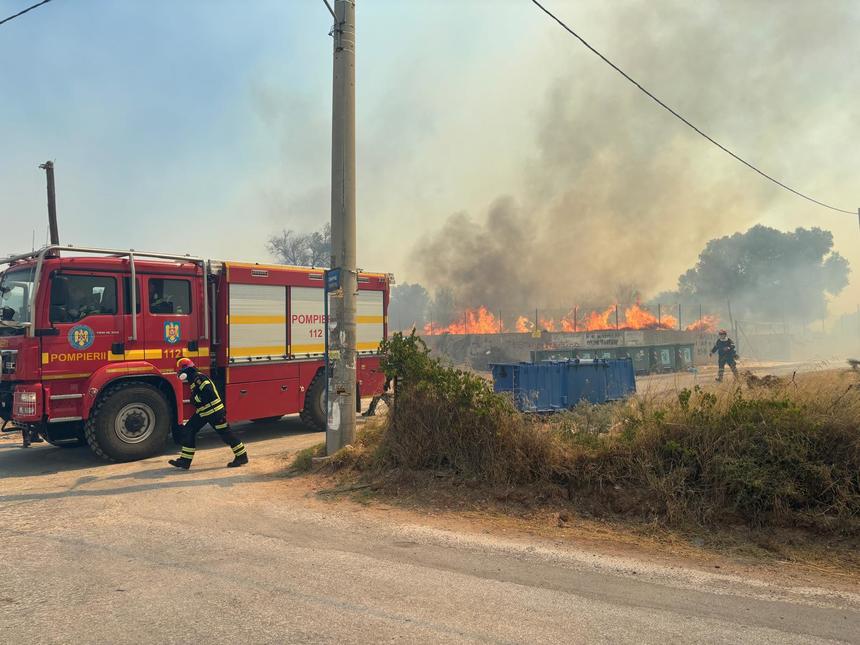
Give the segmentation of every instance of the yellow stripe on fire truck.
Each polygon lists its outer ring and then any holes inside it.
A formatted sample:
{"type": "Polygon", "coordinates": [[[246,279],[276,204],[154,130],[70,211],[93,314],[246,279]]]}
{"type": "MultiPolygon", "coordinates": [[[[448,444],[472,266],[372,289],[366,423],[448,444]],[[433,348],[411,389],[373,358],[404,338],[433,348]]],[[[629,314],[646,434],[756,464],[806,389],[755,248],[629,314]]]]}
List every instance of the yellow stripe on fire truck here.
{"type": "MultiPolygon", "coordinates": [[[[41,357],[42,366],[54,363],[71,363],[93,361],[110,361],[108,362],[143,360],[160,360],[164,358],[170,358],[170,355],[166,355],[162,349],[138,349],[126,351],[120,354],[115,354],[109,351],[101,352],[42,352],[41,357]]],[[[211,351],[208,347],[193,351],[182,349],[182,355],[188,357],[208,357],[211,351]]]]}

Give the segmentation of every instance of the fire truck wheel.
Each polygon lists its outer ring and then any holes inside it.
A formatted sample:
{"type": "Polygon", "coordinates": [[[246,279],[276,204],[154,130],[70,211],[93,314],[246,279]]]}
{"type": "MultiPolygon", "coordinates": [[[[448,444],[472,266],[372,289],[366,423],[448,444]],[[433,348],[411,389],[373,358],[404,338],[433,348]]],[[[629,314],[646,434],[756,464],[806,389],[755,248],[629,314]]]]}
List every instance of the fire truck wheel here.
{"type": "Polygon", "coordinates": [[[324,372],[319,370],[309,385],[306,394],[303,408],[300,414],[300,418],[305,424],[318,431],[322,432],[326,430],[327,416],[325,409],[325,391],[324,372]]]}
{"type": "Polygon", "coordinates": [[[85,426],[85,436],[92,450],[102,458],[119,461],[132,461],[147,458],[159,453],[164,448],[171,429],[171,413],[167,402],[159,390],[148,384],[137,382],[127,382],[118,384],[107,391],[94,406],[85,426]]]}

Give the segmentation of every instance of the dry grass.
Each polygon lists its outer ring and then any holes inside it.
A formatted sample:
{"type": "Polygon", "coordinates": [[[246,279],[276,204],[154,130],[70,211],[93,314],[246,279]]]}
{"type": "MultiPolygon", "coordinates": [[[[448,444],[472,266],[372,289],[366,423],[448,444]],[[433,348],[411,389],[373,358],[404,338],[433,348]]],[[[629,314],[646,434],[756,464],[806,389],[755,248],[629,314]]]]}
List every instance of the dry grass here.
{"type": "Polygon", "coordinates": [[[801,375],[762,387],[727,386],[635,397],[627,402],[602,406],[582,405],[567,413],[547,417],[519,414],[507,398],[493,393],[481,378],[446,367],[429,358],[418,341],[394,337],[386,367],[400,379],[394,408],[386,421],[363,434],[357,444],[336,456],[329,468],[387,482],[423,471],[493,491],[518,491],[538,497],[560,499],[591,515],[622,517],[659,525],[713,527],[745,525],[752,528],[777,527],[850,535],[860,527],[860,391],[856,374],[848,371],[801,375]]]}

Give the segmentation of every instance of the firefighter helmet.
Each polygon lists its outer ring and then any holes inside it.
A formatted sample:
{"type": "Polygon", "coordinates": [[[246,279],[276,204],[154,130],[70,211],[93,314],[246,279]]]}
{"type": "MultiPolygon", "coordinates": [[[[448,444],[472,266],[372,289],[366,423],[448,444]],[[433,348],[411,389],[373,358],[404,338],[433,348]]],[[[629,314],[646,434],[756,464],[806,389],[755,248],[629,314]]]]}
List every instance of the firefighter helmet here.
{"type": "Polygon", "coordinates": [[[176,365],[177,373],[189,367],[195,367],[194,363],[191,359],[186,357],[178,358],[176,365]]]}
{"type": "Polygon", "coordinates": [[[176,367],[179,380],[185,382],[193,379],[197,371],[196,367],[193,361],[186,357],[182,357],[177,362],[176,367]]]}
{"type": "Polygon", "coordinates": [[[727,335],[727,331],[724,329],[720,329],[718,333],[718,335],[723,336],[727,335]]]}

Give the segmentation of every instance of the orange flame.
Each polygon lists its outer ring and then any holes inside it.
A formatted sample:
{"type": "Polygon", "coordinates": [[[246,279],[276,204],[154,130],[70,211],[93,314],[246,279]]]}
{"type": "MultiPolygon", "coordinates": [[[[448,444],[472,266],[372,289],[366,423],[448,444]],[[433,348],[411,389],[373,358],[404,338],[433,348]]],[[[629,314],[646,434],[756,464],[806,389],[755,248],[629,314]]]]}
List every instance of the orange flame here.
{"type": "Polygon", "coordinates": [[[669,315],[662,315],[659,319],[637,303],[629,307],[625,312],[624,328],[629,329],[676,329],[679,325],[676,317],[669,315]]]}
{"type": "Polygon", "coordinates": [[[546,319],[540,318],[540,328],[545,331],[553,332],[556,331],[556,324],[554,320],[550,319],[546,319]]]}
{"type": "MultiPolygon", "coordinates": [[[[602,311],[593,311],[586,314],[581,318],[575,315],[576,309],[559,319],[539,318],[539,329],[551,332],[560,331],[564,332],[616,330],[671,330],[678,329],[678,320],[675,316],[664,314],[658,317],[637,303],[628,307],[616,317],[616,305],[611,306],[602,311]]],[[[423,329],[424,335],[461,334],[497,334],[505,331],[501,320],[482,305],[480,308],[466,310],[462,318],[445,326],[426,324],[423,329]]],[[[719,320],[714,316],[706,315],[700,319],[686,326],[685,331],[716,332],[719,320]]],[[[526,316],[518,316],[515,325],[515,331],[521,333],[532,333],[535,329],[534,321],[526,316]]]]}
{"type": "Polygon", "coordinates": [[[614,317],[616,306],[611,306],[602,312],[592,312],[586,315],[584,322],[582,326],[582,330],[593,331],[615,329],[614,319],[610,324],[610,318],[614,317]]]}
{"type": "Polygon", "coordinates": [[[499,319],[483,306],[476,309],[471,309],[466,311],[463,318],[446,326],[434,326],[428,322],[424,327],[424,334],[429,335],[456,334],[496,334],[503,331],[499,319]]]}
{"type": "Polygon", "coordinates": [[[685,331],[699,331],[711,333],[716,333],[719,320],[716,316],[708,315],[704,315],[702,318],[687,326],[685,331]]]}

